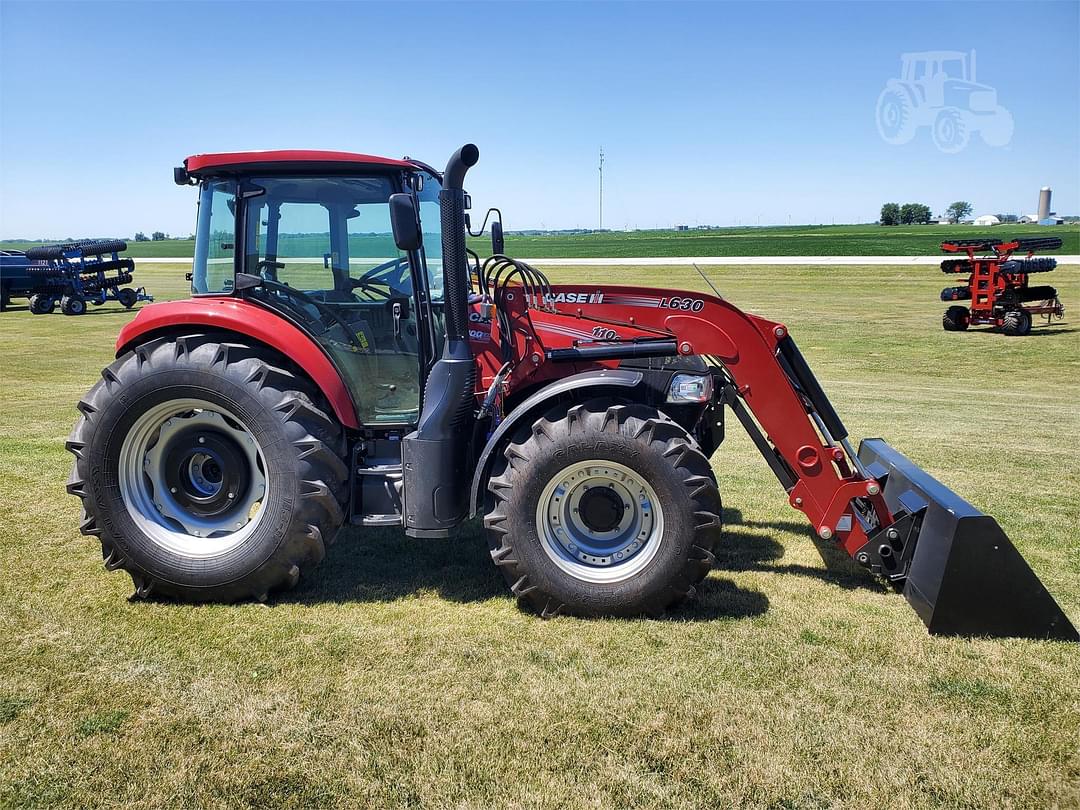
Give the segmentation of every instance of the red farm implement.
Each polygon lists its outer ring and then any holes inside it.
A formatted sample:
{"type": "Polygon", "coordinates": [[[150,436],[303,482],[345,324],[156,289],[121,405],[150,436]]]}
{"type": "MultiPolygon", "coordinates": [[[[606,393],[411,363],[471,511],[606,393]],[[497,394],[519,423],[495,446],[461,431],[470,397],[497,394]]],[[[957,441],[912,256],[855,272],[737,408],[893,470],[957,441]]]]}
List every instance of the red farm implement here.
{"type": "Polygon", "coordinates": [[[503,254],[501,222],[492,224],[492,257],[483,262],[467,246],[465,175],[480,157],[475,145],[459,148],[442,173],[419,161],[337,152],[281,151],[191,156],[173,174],[178,184],[198,186],[200,196],[190,299],[146,306],[119,334],[116,359],[79,403],[81,415],[66,445],[76,458],[67,490],[83,502],[82,533],[98,538],[107,567],[130,573],[137,596],[199,601],[264,600],[318,563],[340,527],[398,527],[411,538],[450,538],[474,516],[481,517],[490,555],[516,598],[541,615],[655,615],[695,595],[715,561],[722,535],[720,495],[715,471],[729,411],[745,429],[794,510],[805,516],[813,533],[901,591],[933,633],[1077,639],[1073,625],[997,524],[880,439],[864,439],[858,449],[784,324],[742,311],[717,293],[576,282],[554,285],[536,268],[503,254]]]}
{"type": "Polygon", "coordinates": [[[1009,240],[956,240],[942,243],[941,249],[948,253],[965,253],[967,258],[947,259],[940,264],[945,274],[967,274],[967,284],[945,288],[940,295],[943,302],[965,301],[970,303],[949,305],[941,320],[946,331],[962,331],[973,325],[989,325],[1000,329],[1005,335],[1020,336],[1030,333],[1035,317],[1045,316],[1047,323],[1064,317],[1064,309],[1053,286],[1045,285],[1030,285],[1030,275],[1052,271],[1056,268],[1056,260],[1050,257],[1034,257],[1035,252],[1060,249],[1062,242],[1058,237],[1034,237],[1009,240]],[[1023,258],[1013,258],[1016,253],[1024,254],[1023,258]]]}

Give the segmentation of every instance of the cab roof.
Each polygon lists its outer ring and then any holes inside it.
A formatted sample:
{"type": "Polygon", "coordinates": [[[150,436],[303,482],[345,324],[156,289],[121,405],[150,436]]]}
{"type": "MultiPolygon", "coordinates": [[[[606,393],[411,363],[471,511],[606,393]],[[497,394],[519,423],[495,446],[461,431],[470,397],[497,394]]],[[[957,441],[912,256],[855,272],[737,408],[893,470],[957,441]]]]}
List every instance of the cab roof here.
{"type": "Polygon", "coordinates": [[[256,170],[342,171],[355,170],[360,168],[409,169],[417,168],[418,164],[408,160],[402,160],[349,152],[316,150],[266,150],[192,155],[184,160],[184,168],[188,174],[195,176],[209,174],[256,170]]]}

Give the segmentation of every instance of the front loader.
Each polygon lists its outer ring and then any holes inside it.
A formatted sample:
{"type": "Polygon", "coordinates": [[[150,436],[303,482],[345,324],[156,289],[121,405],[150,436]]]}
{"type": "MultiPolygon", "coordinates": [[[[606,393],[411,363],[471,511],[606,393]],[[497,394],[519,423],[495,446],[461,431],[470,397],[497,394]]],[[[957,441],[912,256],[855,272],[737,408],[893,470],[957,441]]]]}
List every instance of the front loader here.
{"type": "Polygon", "coordinates": [[[718,295],[625,286],[552,285],[538,269],[502,254],[501,225],[493,226],[493,256],[483,262],[467,249],[465,174],[479,159],[475,145],[457,150],[442,173],[420,162],[335,152],[287,151],[196,155],[174,171],[178,184],[199,186],[199,207],[191,299],[145,307],[119,334],[116,359],[79,404],[81,415],[67,444],[76,457],[68,489],[83,501],[82,532],[99,538],[107,567],[130,572],[137,595],[196,601],[263,600],[318,562],[342,525],[401,527],[409,537],[448,538],[474,516],[481,516],[491,555],[517,599],[542,615],[655,615],[692,596],[712,566],[721,536],[721,502],[710,458],[722,444],[728,410],[748,433],[795,508],[804,514],[820,539],[838,545],[872,573],[895,584],[933,633],[1074,639],[1078,633],[992,518],[975,509],[880,439],[864,439],[858,451],[784,324],[745,313],[718,295]]]}

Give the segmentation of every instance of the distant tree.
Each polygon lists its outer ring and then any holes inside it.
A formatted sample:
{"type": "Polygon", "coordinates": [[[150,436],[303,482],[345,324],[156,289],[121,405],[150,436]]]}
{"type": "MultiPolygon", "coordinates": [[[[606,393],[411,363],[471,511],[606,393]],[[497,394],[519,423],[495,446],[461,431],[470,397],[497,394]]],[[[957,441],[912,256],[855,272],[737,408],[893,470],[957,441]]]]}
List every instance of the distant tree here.
{"type": "Polygon", "coordinates": [[[882,206],[880,217],[880,224],[883,226],[891,226],[900,224],[900,219],[901,211],[900,206],[896,203],[887,203],[882,206]]]}
{"type": "Polygon", "coordinates": [[[1018,221],[1018,216],[1014,214],[1002,214],[1000,213],[996,215],[1000,222],[1005,223],[1014,223],[1018,221]]]}
{"type": "Polygon", "coordinates": [[[900,207],[900,220],[901,224],[928,224],[931,218],[931,211],[929,207],[925,205],[916,203],[906,203],[900,207]]]}
{"type": "Polygon", "coordinates": [[[155,231],[152,235],[152,241],[161,241],[165,240],[167,235],[163,232],[159,231],[155,231]]]}
{"type": "Polygon", "coordinates": [[[956,201],[949,205],[947,211],[947,217],[951,223],[955,223],[970,216],[973,210],[973,206],[969,202],[963,201],[956,201]]]}
{"type": "Polygon", "coordinates": [[[141,242],[150,241],[150,239],[142,232],[137,232],[134,238],[136,242],[141,242]]]}

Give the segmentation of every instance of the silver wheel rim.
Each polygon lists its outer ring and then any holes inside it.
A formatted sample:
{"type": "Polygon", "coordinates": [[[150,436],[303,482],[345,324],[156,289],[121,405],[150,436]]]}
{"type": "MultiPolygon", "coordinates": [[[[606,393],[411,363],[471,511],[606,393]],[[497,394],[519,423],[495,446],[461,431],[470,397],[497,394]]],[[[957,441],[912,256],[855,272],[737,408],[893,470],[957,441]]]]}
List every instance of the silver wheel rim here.
{"type": "Polygon", "coordinates": [[[129,516],[146,536],[162,548],[188,557],[203,558],[225,553],[241,544],[256,530],[266,512],[265,504],[271,490],[262,449],[256,439],[233,414],[217,405],[198,399],[177,399],[154,406],[139,417],[123,439],[119,456],[118,473],[121,496],[129,516]],[[198,514],[203,504],[221,501],[225,506],[215,514],[198,514]]]}
{"type": "Polygon", "coordinates": [[[567,466],[550,479],[541,494],[536,509],[537,532],[545,553],[562,570],[580,580],[595,583],[616,583],[631,578],[645,568],[657,554],[662,541],[664,526],[663,512],[653,487],[638,474],[621,463],[604,460],[592,460],[567,466]],[[604,515],[603,523],[591,518],[590,512],[604,515]]]}

